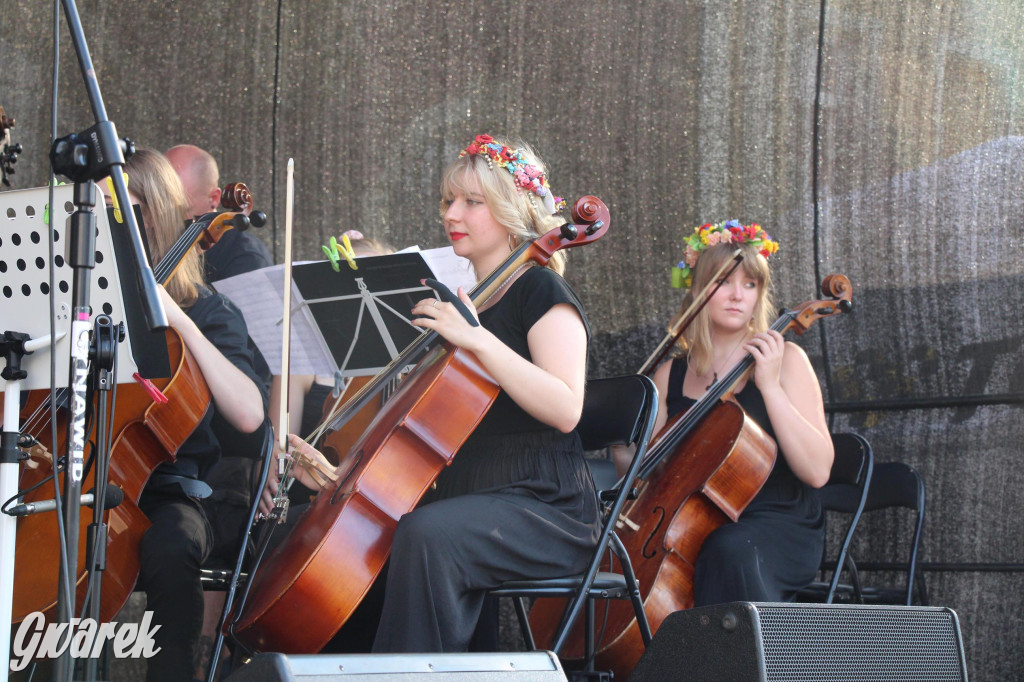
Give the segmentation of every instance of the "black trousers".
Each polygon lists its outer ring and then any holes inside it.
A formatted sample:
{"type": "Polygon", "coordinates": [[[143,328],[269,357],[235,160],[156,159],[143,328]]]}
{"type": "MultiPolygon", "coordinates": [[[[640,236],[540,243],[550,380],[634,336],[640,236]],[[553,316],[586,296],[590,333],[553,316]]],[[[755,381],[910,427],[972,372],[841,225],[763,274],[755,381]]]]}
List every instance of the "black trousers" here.
{"type": "Polygon", "coordinates": [[[146,491],[139,505],[153,523],[143,536],[140,552],[141,568],[140,579],[147,596],[147,609],[153,611],[153,624],[161,626],[153,636],[160,651],[148,661],[147,681],[187,682],[193,679],[199,637],[202,626],[204,602],[199,570],[212,551],[214,544],[213,530],[199,501],[182,495],[155,493],[146,491]]]}
{"type": "Polygon", "coordinates": [[[457,652],[469,650],[484,612],[488,590],[510,579],[558,577],[582,572],[592,554],[596,531],[580,523],[577,534],[553,521],[559,518],[553,507],[523,495],[477,492],[427,504],[401,517],[395,534],[384,597],[383,611],[373,648],[374,652],[457,652]]]}

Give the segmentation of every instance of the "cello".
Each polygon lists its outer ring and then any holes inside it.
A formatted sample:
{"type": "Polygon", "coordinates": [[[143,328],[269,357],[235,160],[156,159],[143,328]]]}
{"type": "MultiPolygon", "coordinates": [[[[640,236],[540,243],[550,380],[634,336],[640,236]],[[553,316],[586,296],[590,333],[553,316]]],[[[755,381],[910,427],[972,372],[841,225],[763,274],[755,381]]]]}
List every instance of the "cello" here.
{"type": "MultiPolygon", "coordinates": [[[[138,545],[150,523],[137,504],[143,489],[154,469],[162,462],[171,460],[205,415],[211,398],[201,371],[175,331],[165,332],[171,370],[169,378],[120,385],[108,433],[113,434],[108,481],[123,492],[123,502],[106,511],[108,561],[103,576],[100,610],[101,621],[110,621],[123,606],[134,587],[140,569],[138,545]]],[[[60,548],[56,521],[50,514],[35,514],[18,519],[12,621],[19,622],[34,611],[42,611],[51,620],[55,609],[60,548]]],[[[54,471],[52,451],[63,452],[65,429],[59,425],[56,447],[51,445],[51,392],[45,389],[30,392],[22,412],[22,432],[36,439],[18,482],[26,503],[49,499],[49,492],[43,485],[52,479],[54,471]]],[[[242,211],[251,208],[251,194],[241,182],[226,186],[221,205],[229,211],[207,214],[187,227],[153,271],[159,283],[167,283],[189,250],[199,243],[213,245],[228,230],[248,223],[242,211]]],[[[86,593],[86,546],[91,514],[80,515],[76,610],[80,609],[86,593]]],[[[95,484],[95,467],[90,466],[83,482],[83,490],[95,484]]],[[[58,421],[63,420],[63,409],[57,409],[58,421]]]]}
{"type": "MultiPolygon", "coordinates": [[[[337,482],[324,488],[285,539],[251,575],[242,604],[229,619],[228,630],[247,650],[317,653],[349,618],[381,571],[389,555],[395,530],[402,515],[410,512],[480,422],[501,389],[470,352],[438,341],[438,335],[428,331],[418,338],[343,408],[338,423],[357,412],[414,357],[426,354],[343,459],[337,482]]],[[[470,294],[478,307],[522,268],[547,262],[557,250],[587,244],[600,238],[608,229],[609,211],[595,196],[578,199],[572,213],[577,225],[566,224],[518,247],[498,268],[478,284],[470,294]]]]}
{"type": "MultiPolygon", "coordinates": [[[[320,443],[319,448],[328,460],[335,464],[339,463],[344,455],[350,451],[355,442],[366,430],[397,388],[400,379],[398,377],[381,390],[379,399],[370,402],[350,418],[342,428],[326,432],[318,436],[320,443]]],[[[339,413],[338,401],[345,396],[343,392],[337,399],[330,393],[325,400],[322,410],[322,422],[329,425],[339,413]]],[[[369,384],[373,377],[351,377],[346,385],[346,391],[357,392],[369,384]]],[[[315,444],[316,440],[311,438],[311,444],[315,444]]]]}
{"type": "MultiPolygon", "coordinates": [[[[674,416],[651,444],[637,476],[637,497],[629,502],[616,522],[616,532],[626,549],[638,581],[652,635],[670,613],[693,607],[693,573],[703,540],[720,525],[737,520],[751,500],[757,495],[773,468],[777,452],[776,444],[734,401],[722,399],[755,361],[749,354],[724,376],[713,383],[702,398],[685,413],[674,416]]],[[[596,644],[598,665],[626,679],[645,650],[630,602],[608,600],[607,609],[596,614],[595,631],[603,635],[596,644]]],[[[802,335],[816,320],[851,310],[852,291],[849,280],[843,275],[829,275],[820,287],[826,299],[809,301],[782,313],[770,327],[781,333],[791,329],[802,335]]],[[[539,645],[552,641],[564,607],[564,600],[539,599],[530,612],[530,623],[539,645]]],[[[563,659],[582,659],[582,638],[576,635],[570,640],[562,654],[563,659]]]]}

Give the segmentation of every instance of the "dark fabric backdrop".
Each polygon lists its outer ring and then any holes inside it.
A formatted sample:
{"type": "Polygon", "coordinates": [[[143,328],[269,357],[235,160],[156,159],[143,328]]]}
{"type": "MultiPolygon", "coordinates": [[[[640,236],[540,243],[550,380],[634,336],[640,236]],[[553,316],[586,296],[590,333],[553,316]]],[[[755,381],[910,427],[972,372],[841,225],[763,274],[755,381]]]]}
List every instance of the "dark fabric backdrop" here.
{"type": "MultiPolygon", "coordinates": [[[[610,205],[613,225],[601,243],[571,253],[568,277],[582,297],[595,330],[592,375],[634,371],[657,341],[680,296],[668,287],[669,268],[681,255],[681,237],[697,223],[733,217],[762,223],[783,245],[775,263],[780,303],[811,299],[822,276],[839,271],[853,280],[855,313],[843,319],[824,320],[799,340],[819,370],[835,430],[855,429],[872,441],[878,458],[906,461],[924,472],[929,502],[922,561],[991,569],[1024,563],[1021,445],[1022,344],[1024,109],[1024,8],[1018,0],[964,0],[926,3],[855,0],[560,2],[324,2],[320,0],[180,0],[172,3],[84,0],[78,4],[110,118],[138,144],[162,149],[185,141],[205,147],[220,160],[222,181],[245,180],[272,221],[262,236],[281,258],[285,162],[296,160],[295,254],[312,259],[329,237],[353,227],[397,245],[442,246],[437,189],[441,169],[477,132],[507,133],[527,139],[549,162],[554,190],[570,198],[593,193],[610,205]],[[888,401],[869,412],[849,409],[862,401],[888,401]]],[[[43,2],[10,1],[0,17],[0,102],[17,121],[13,136],[26,147],[14,178],[19,188],[45,184],[49,136],[52,8],[43,2]]],[[[957,609],[973,680],[1013,679],[1024,665],[1024,630],[1013,624],[1024,590],[1024,574],[1019,571],[957,570],[927,573],[932,603],[957,609]]],[[[57,132],[80,131],[92,123],[63,21],[57,132]]],[[[858,556],[884,562],[901,549],[907,534],[893,519],[867,526],[856,547],[858,556]]]]}

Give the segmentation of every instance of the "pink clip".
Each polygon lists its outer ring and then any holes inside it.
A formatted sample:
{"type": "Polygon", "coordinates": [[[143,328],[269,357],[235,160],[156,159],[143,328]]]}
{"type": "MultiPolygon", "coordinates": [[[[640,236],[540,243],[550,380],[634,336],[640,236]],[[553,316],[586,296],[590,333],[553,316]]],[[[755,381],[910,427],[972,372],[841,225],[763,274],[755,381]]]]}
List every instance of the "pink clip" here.
{"type": "Polygon", "coordinates": [[[134,372],[133,377],[147,392],[156,403],[164,404],[170,401],[169,400],[156,385],[151,382],[150,380],[143,377],[137,372],[134,372]]]}

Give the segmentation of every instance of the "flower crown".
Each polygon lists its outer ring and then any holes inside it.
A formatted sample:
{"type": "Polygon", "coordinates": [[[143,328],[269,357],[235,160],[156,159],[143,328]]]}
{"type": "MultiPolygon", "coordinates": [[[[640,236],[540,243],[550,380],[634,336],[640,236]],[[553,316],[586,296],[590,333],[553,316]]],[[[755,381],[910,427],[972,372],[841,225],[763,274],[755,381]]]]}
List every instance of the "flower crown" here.
{"type": "MultiPolygon", "coordinates": [[[[520,149],[514,149],[498,143],[489,135],[477,135],[472,142],[460,153],[459,158],[469,155],[480,155],[485,157],[489,168],[493,170],[494,164],[506,169],[513,177],[514,184],[520,189],[524,189],[541,198],[549,213],[554,214],[565,207],[565,202],[561,197],[553,196],[543,171],[531,162],[520,149]]],[[[530,197],[532,204],[534,198],[530,197]]]]}
{"type": "Polygon", "coordinates": [[[711,246],[719,244],[751,244],[758,248],[761,255],[767,258],[778,251],[780,245],[770,237],[759,224],[742,225],[735,219],[716,224],[707,223],[694,228],[693,233],[687,237],[684,259],[674,266],[672,272],[672,288],[689,288],[692,284],[693,272],[701,252],[711,246]]]}

